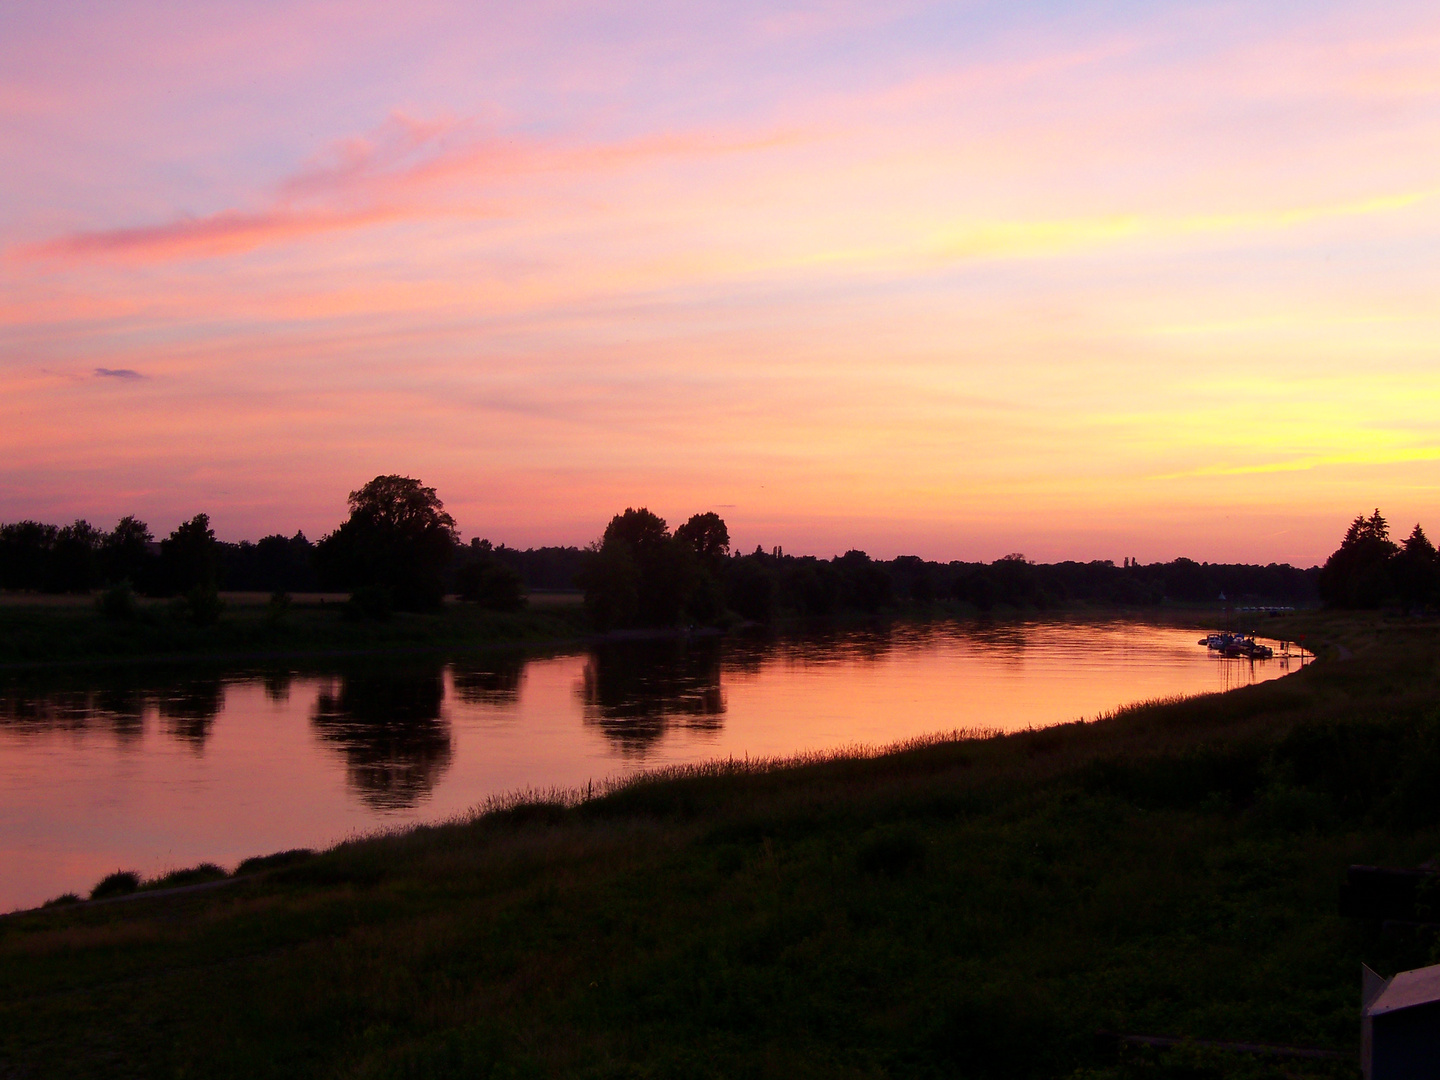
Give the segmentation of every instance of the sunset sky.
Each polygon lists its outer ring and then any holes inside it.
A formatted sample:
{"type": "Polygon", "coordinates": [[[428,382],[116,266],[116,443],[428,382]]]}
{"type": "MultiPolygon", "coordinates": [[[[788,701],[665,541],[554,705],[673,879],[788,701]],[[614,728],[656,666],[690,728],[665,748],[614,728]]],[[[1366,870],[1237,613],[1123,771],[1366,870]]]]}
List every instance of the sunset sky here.
{"type": "Polygon", "coordinates": [[[739,547],[991,560],[1001,556],[1322,562],[1354,514],[1379,506],[1403,534],[1418,520],[1440,533],[1440,8],[1433,3],[696,3],[28,2],[0,5],[0,520],[144,517],[158,534],[205,510],[224,540],[302,528],[314,539],[341,521],[346,493],[380,472],[413,475],[436,487],[465,534],[518,546],[591,541],[617,509],[644,504],[676,523],[700,509],[723,514],[739,547]]]}

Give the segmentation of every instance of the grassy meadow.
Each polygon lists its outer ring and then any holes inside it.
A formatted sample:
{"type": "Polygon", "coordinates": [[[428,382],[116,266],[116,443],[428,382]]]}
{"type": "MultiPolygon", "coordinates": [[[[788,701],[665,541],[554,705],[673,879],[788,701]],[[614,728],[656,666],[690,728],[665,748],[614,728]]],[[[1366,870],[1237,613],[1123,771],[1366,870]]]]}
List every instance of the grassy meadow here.
{"type": "Polygon", "coordinates": [[[0,919],[0,1077],[865,1077],[1084,1078],[1357,1077],[1359,963],[1387,973],[1440,960],[1431,932],[1350,921],[1337,915],[1337,888],[1348,863],[1414,866],[1440,851],[1440,627],[1420,620],[1299,615],[1262,630],[1317,645],[1321,660],[1292,677],[1219,695],[1139,706],[1100,721],[1002,736],[937,738],[884,752],[775,763],[721,763],[648,776],[593,796],[515,798],[464,821],[350,842],[304,860],[247,871],[220,887],[42,909],[0,919]],[[1119,1045],[1099,1032],[1318,1048],[1345,1055],[1337,1060],[1270,1057],[1189,1044],[1167,1050],[1119,1045]]]}

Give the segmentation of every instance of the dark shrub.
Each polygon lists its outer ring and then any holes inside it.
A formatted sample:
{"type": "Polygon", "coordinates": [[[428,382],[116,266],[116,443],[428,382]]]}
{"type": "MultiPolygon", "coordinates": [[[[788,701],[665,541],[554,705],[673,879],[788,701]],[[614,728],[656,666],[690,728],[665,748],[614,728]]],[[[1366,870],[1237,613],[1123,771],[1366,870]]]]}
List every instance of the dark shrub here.
{"type": "Polygon", "coordinates": [[[209,626],[217,622],[226,604],[220,599],[217,591],[212,586],[198,585],[189,590],[183,598],[183,611],[190,622],[197,626],[209,626]]]}
{"type": "Polygon", "coordinates": [[[132,871],[118,871],[103,878],[92,890],[90,894],[90,899],[100,899],[132,893],[139,888],[141,881],[139,875],[132,871]]]}
{"type": "Polygon", "coordinates": [[[315,853],[309,849],[292,849],[267,855],[248,858],[242,861],[234,871],[235,877],[295,865],[313,857],[315,853]]]}
{"type": "Polygon", "coordinates": [[[145,884],[147,888],[175,888],[223,879],[229,875],[222,868],[212,863],[204,863],[192,868],[173,871],[145,884]]]}
{"type": "Polygon", "coordinates": [[[104,618],[114,620],[126,620],[133,619],[138,611],[135,595],[128,581],[122,581],[101,593],[96,600],[96,608],[104,618]]]}
{"type": "Polygon", "coordinates": [[[526,600],[519,574],[510,567],[489,558],[474,558],[461,567],[455,576],[459,599],[490,610],[505,611],[516,611],[525,606],[526,600]]]}
{"type": "Polygon", "coordinates": [[[347,620],[358,621],[369,619],[384,620],[390,618],[393,608],[391,590],[382,586],[370,585],[356,588],[343,606],[342,613],[347,620]]]}

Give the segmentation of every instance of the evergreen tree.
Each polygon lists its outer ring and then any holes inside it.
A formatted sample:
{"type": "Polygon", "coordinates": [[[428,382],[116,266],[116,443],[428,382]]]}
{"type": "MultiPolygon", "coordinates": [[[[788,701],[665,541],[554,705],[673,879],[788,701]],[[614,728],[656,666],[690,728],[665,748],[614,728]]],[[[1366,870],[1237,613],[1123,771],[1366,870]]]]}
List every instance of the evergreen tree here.
{"type": "Polygon", "coordinates": [[[1397,554],[1392,558],[1391,575],[1399,598],[1408,609],[1426,606],[1436,601],[1440,588],[1440,565],[1437,561],[1436,550],[1417,523],[1397,554]]]}
{"type": "Polygon", "coordinates": [[[1396,594],[1390,571],[1390,561],[1399,549],[1389,538],[1388,524],[1377,508],[1369,518],[1359,515],[1351,522],[1339,549],[1330,556],[1322,569],[1318,584],[1321,598],[1329,605],[1348,608],[1376,608],[1396,594]]]}

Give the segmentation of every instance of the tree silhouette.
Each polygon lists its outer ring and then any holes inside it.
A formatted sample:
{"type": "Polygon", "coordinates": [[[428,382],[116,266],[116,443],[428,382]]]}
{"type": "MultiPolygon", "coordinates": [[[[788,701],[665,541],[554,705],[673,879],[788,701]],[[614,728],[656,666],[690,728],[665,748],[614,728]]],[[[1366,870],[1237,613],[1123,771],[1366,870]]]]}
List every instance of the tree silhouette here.
{"type": "Polygon", "coordinates": [[[1369,518],[1359,515],[1352,521],[1340,546],[1327,560],[1321,572],[1318,585],[1321,598],[1329,605],[1350,608],[1376,608],[1394,594],[1394,585],[1390,573],[1390,561],[1399,549],[1390,539],[1388,524],[1377,508],[1369,518]]]}
{"type": "Polygon", "coordinates": [[[47,589],[53,592],[87,592],[99,585],[101,580],[99,553],[104,535],[87,521],[79,520],[58,530],[53,548],[47,589]]]}
{"type": "Polygon", "coordinates": [[[724,521],[712,513],[695,515],[672,536],[665,521],[645,508],[629,508],[611,519],[600,541],[591,547],[591,558],[578,579],[586,593],[586,606],[592,620],[601,629],[635,625],[654,627],[673,626],[683,618],[705,622],[716,620],[723,612],[723,595],[719,579],[730,540],[724,521]]]}
{"type": "Polygon", "coordinates": [[[1418,522],[1397,553],[1391,560],[1391,577],[1400,600],[1409,608],[1424,607],[1440,597],[1440,567],[1435,548],[1427,538],[1418,522]]]}
{"type": "Polygon", "coordinates": [[[461,549],[461,563],[455,574],[455,585],[460,599],[491,610],[504,611],[518,611],[527,603],[520,575],[510,566],[499,561],[489,540],[473,539],[467,548],[461,549]]]}
{"type": "Polygon", "coordinates": [[[207,514],[201,513],[181,525],[167,538],[161,542],[161,559],[164,578],[170,590],[185,593],[198,589],[213,591],[218,585],[219,549],[207,514]]]}
{"type": "Polygon", "coordinates": [[[675,530],[675,538],[691,547],[699,557],[708,562],[724,559],[730,553],[730,539],[725,522],[714,511],[693,515],[688,521],[675,530]]]}
{"type": "Polygon", "coordinates": [[[154,538],[148,526],[132,515],[127,515],[104,537],[100,547],[100,561],[102,576],[111,584],[127,581],[142,591],[154,588],[155,558],[149,547],[154,538]]]}
{"type": "Polygon", "coordinates": [[[629,625],[664,626],[675,625],[688,595],[694,556],[688,549],[676,543],[663,519],[644,508],[628,508],[608,524],[587,577],[587,607],[600,624],[608,627],[629,625]]]}
{"type": "Polygon", "coordinates": [[[394,607],[401,610],[426,610],[440,606],[444,593],[444,574],[457,542],[455,522],[445,510],[434,488],[426,487],[417,479],[395,475],[378,476],[349,496],[350,518],[316,545],[317,564],[324,584],[345,589],[376,587],[386,590],[394,607]]]}
{"type": "Polygon", "coordinates": [[[627,508],[623,513],[615,516],[607,526],[602,538],[602,545],[614,542],[625,542],[638,551],[651,550],[663,545],[670,540],[669,529],[664,519],[644,508],[627,508]]]}
{"type": "Polygon", "coordinates": [[[42,591],[46,588],[51,554],[58,530],[55,526],[34,521],[26,520],[0,526],[0,587],[16,590],[42,591]]]}

